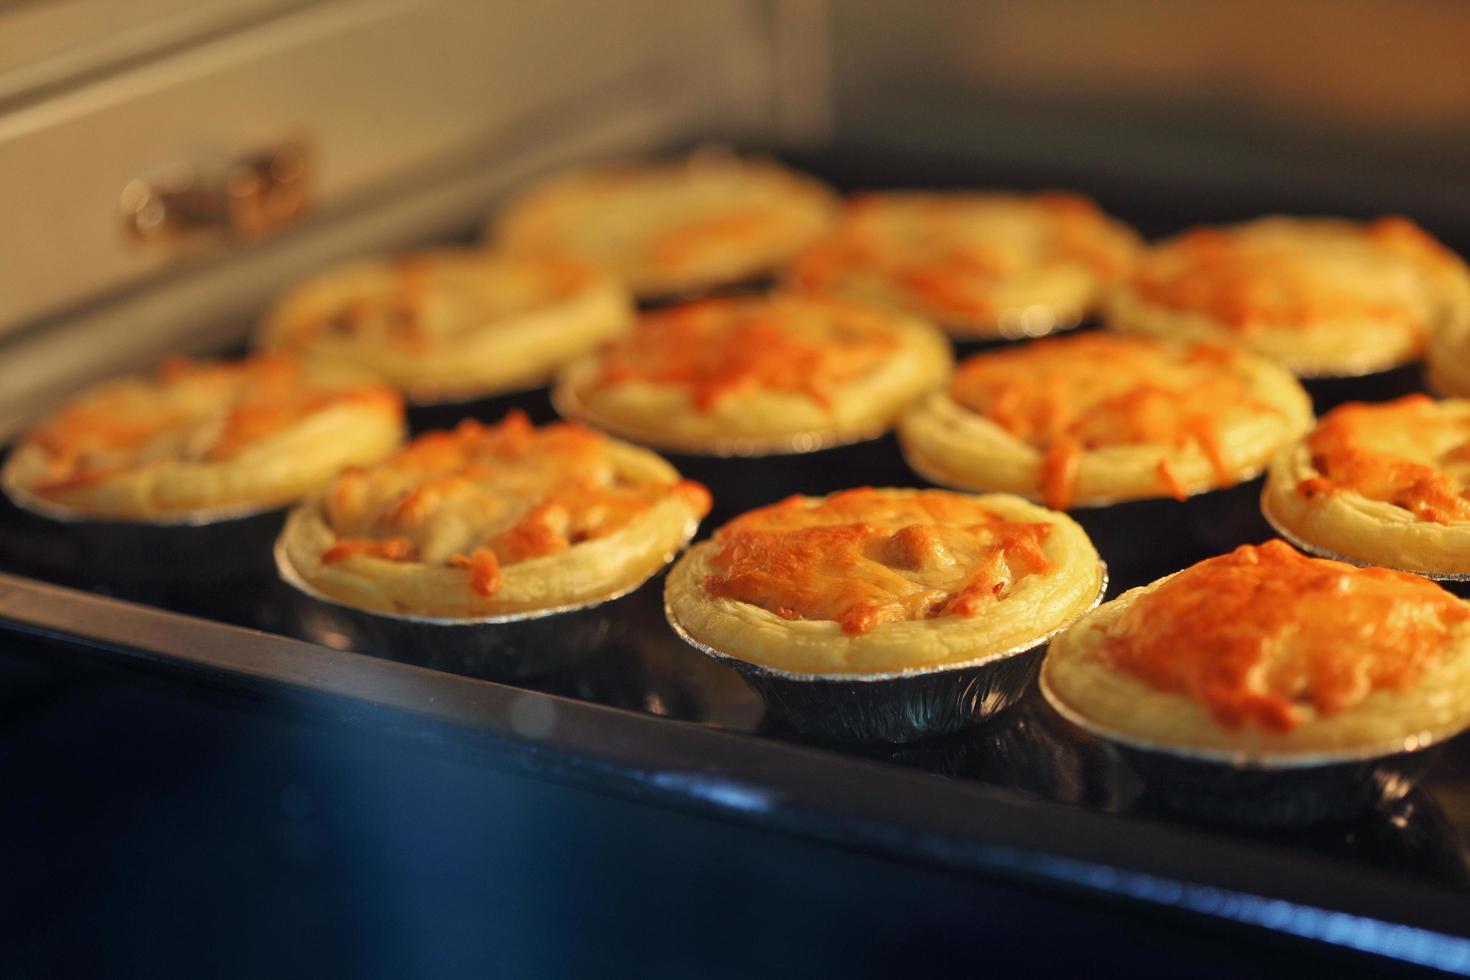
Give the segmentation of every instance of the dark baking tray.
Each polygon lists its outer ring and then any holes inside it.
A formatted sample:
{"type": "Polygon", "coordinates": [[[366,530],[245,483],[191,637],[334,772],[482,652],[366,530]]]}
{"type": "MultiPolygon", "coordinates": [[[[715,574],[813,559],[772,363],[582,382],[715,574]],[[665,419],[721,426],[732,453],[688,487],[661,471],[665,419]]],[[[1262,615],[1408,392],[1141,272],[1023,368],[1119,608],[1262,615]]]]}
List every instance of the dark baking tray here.
{"type": "MultiPolygon", "coordinates": [[[[606,644],[590,659],[517,688],[491,683],[428,650],[401,649],[390,661],[292,640],[287,594],[268,574],[247,573],[202,589],[152,581],[102,580],[44,527],[0,505],[0,625],[110,656],[303,702],[414,736],[488,738],[504,765],[960,870],[1003,876],[1433,967],[1470,974],[1470,738],[1455,740],[1424,784],[1393,809],[1349,824],[1288,831],[1251,831],[1190,822],[1155,807],[1148,788],[1117,754],[1065,724],[1034,694],[987,725],[959,736],[899,747],[841,748],[810,745],[766,717],[759,700],[738,674],[684,647],[662,620],[660,576],[639,591],[608,626],[606,644]]],[[[845,188],[976,184],[1079,187],[1151,235],[1172,231],[1196,220],[1228,220],[1276,209],[1364,214],[1416,208],[1343,191],[1273,187],[1250,194],[1195,190],[1188,211],[1156,190],[1063,168],[1022,181],[962,160],[916,160],[864,147],[795,160],[845,188]]],[[[554,417],[544,391],[418,414],[415,428],[447,424],[465,413],[492,419],[514,404],[541,421],[554,417]]],[[[869,462],[897,485],[917,485],[889,437],[872,444],[869,462]]],[[[1452,245],[1467,250],[1467,229],[1424,221],[1452,245]]],[[[813,491],[847,485],[841,471],[823,473],[813,491]]],[[[1153,576],[1141,572],[1112,582],[1113,593],[1153,576]]]]}

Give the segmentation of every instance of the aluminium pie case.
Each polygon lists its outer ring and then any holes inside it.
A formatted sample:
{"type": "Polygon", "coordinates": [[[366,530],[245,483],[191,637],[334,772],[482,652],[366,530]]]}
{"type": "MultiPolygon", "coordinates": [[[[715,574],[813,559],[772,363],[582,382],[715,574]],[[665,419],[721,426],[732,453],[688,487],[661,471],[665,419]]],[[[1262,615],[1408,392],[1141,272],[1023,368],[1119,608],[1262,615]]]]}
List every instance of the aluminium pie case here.
{"type": "MultiPolygon", "coordinates": [[[[148,364],[167,352],[236,350],[264,303],[302,273],[347,256],[471,237],[496,201],[527,178],[579,161],[677,150],[714,140],[773,152],[847,189],[889,186],[1069,186],[1089,193],[1148,235],[1278,209],[1364,215],[1401,210],[1470,253],[1470,211],[1455,190],[1447,119],[1466,107],[1424,97],[1403,76],[1413,62],[1438,58],[1428,39],[1470,26],[1465,10],[1421,1],[1411,27],[1427,45],[1315,94],[1266,45],[1239,73],[1259,97],[1191,116],[1139,78],[1165,72],[1172,92],[1227,99],[1206,83],[1212,52],[1179,15],[1148,25],[1175,34],[1174,61],[1120,60],[1101,50],[1079,68],[1027,41],[1061,16],[1047,4],[934,7],[919,15],[897,2],[777,2],[480,4],[471,0],[229,0],[225,3],[54,1],[0,9],[0,35],[25,42],[0,49],[0,197],[7,220],[0,253],[0,424],[8,434],[85,382],[148,364]],[[249,223],[207,196],[242,173],[259,182],[294,180],[249,223]],[[1070,71],[1097,73],[1096,104],[1062,98],[1070,71]],[[1270,152],[1244,153],[1240,135],[1274,134],[1270,152]],[[138,206],[140,192],[166,204],[164,213],[138,206]],[[1341,109],[1373,87],[1361,113],[1341,109]]],[[[147,587],[125,600],[96,593],[87,569],[48,549],[8,508],[0,518],[0,628],[49,637],[76,650],[354,714],[364,725],[450,732],[487,743],[508,765],[609,791],[921,863],[1328,944],[1411,963],[1470,972],[1470,741],[1457,740],[1423,787],[1393,811],[1354,824],[1266,834],[1172,818],[1116,755],[1057,720],[1033,695],[992,723],[963,736],[900,747],[847,749],[805,743],[764,716],[759,700],[736,673],[685,648],[663,625],[657,580],[618,608],[597,656],[516,688],[475,677],[475,665],[407,648],[380,659],[293,639],[275,583],[260,575],[211,600],[147,587]]],[[[1092,24],[1130,30],[1136,4],[1090,5],[1092,24]]],[[[1352,15],[1366,33],[1403,7],[1366,3],[1352,15]]],[[[553,417],[543,392],[516,401],[540,419],[553,417]]],[[[890,436],[873,449],[897,457],[890,436]]]]}

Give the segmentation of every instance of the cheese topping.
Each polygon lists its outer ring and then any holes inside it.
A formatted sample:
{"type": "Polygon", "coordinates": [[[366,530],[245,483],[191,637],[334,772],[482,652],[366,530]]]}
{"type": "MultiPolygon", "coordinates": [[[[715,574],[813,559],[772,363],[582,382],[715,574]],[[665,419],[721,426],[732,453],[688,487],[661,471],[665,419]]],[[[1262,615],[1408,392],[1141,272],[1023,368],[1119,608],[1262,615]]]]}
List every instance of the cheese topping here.
{"type": "Polygon", "coordinates": [[[725,282],[767,270],[786,259],[828,228],[832,207],[828,192],[815,182],[774,165],[743,161],[720,154],[697,154],[688,160],[660,166],[611,168],[555,178],[514,201],[497,229],[504,244],[519,249],[571,257],[617,273],[641,291],[674,288],[708,276],[725,282]]]}
{"type": "Polygon", "coordinates": [[[162,363],[150,377],[131,378],[101,386],[72,401],[23,437],[19,450],[40,449],[45,458],[44,475],[27,489],[40,496],[57,498],[77,489],[152,467],[184,461],[221,462],[236,458],[260,442],[328,408],[347,402],[375,407],[396,418],[402,415],[401,399],[391,390],[377,385],[329,386],[308,376],[296,362],[279,356],[260,355],[235,362],[214,362],[175,358],[162,363]]]}
{"type": "MultiPolygon", "coordinates": [[[[1240,355],[1210,344],[1172,345],[1145,339],[1097,333],[1047,340],[971,358],[959,366],[950,385],[950,397],[962,407],[989,419],[1017,438],[1042,451],[1041,493],[1048,506],[1064,509],[1074,502],[1078,464],[1082,453],[1109,446],[1196,446],[1208,457],[1222,486],[1232,484],[1236,478],[1221,454],[1220,435],[1226,425],[1243,415],[1277,411],[1273,406],[1249,397],[1249,377],[1235,365],[1240,355]]],[[[1158,472],[1160,488],[1182,498],[1182,489],[1167,465],[1161,462],[1158,472]]]]}
{"type": "Polygon", "coordinates": [[[710,411],[720,400],[756,390],[799,394],[825,407],[834,389],[876,370],[900,346],[883,314],[852,304],[817,296],[779,295],[758,298],[724,299],[692,303],[645,315],[634,331],[605,348],[595,385],[600,387],[639,382],[685,388],[696,411],[710,411]]]}
{"type": "Polygon", "coordinates": [[[1470,482],[1470,420],[1444,412],[1434,400],[1418,394],[1381,404],[1348,403],[1328,413],[1305,441],[1317,476],[1299,482],[1297,492],[1310,501],[1343,491],[1400,507],[1425,521],[1441,524],[1470,520],[1470,501],[1465,498],[1470,482]]]}
{"type": "Polygon", "coordinates": [[[1119,279],[1130,265],[1135,246],[1131,235],[1105,216],[1090,200],[1076,194],[1046,193],[1033,195],[892,193],[854,198],[838,231],[800,256],[794,270],[797,281],[806,286],[876,294],[942,319],[996,319],[1011,306],[1004,288],[1038,271],[1067,266],[1086,273],[1093,285],[1119,279]]]}
{"type": "Polygon", "coordinates": [[[275,333],[280,347],[293,351],[317,344],[332,348],[390,348],[405,356],[424,354],[455,339],[568,298],[597,281],[598,274],[582,264],[557,259],[493,257],[484,253],[447,251],[407,256],[394,261],[345,267],[297,289],[280,308],[275,333]]]}
{"type": "Polygon", "coordinates": [[[1154,248],[1135,265],[1130,286],[1141,299],[1168,309],[1201,313],[1231,331],[1245,335],[1265,328],[1303,330],[1350,320],[1367,320],[1399,327],[1422,343],[1439,315],[1438,278],[1459,268],[1459,260],[1416,225],[1404,218],[1390,217],[1361,226],[1339,221],[1264,219],[1228,228],[1197,228],[1154,248]]]}
{"type": "Polygon", "coordinates": [[[320,556],[325,565],[362,555],[398,562],[415,562],[465,569],[467,588],[481,597],[492,597],[499,588],[502,568],[542,556],[558,554],[577,544],[611,535],[670,493],[685,497],[701,516],[710,509],[709,493],[697,483],[632,482],[614,464],[603,435],[573,422],[534,428],[524,414],[515,411],[492,427],[467,419],[452,431],[432,432],[419,437],[376,468],[347,470],[333,482],[324,499],[324,515],[338,540],[320,556]]]}
{"type": "Polygon", "coordinates": [[[894,498],[864,487],[817,499],[797,497],[747,513],[721,528],[713,537],[718,549],[709,562],[715,572],[703,581],[708,594],[753,604],[789,620],[835,620],[847,635],[863,634],[886,622],[953,616],[975,616],[1008,595],[1022,578],[1052,568],[1041,547],[1053,525],[1008,521],[964,496],[941,491],[923,491],[894,498]]]}
{"type": "Polygon", "coordinates": [[[1353,708],[1375,690],[1403,691],[1415,686],[1449,646],[1452,630],[1470,618],[1470,607],[1428,580],[1409,574],[1306,557],[1279,540],[1246,547],[1188,568],[1134,601],[1093,652],[1102,662],[1159,690],[1186,695],[1205,705],[1222,728],[1237,729],[1249,722],[1275,731],[1290,731],[1301,723],[1306,707],[1328,716],[1353,708]]]}

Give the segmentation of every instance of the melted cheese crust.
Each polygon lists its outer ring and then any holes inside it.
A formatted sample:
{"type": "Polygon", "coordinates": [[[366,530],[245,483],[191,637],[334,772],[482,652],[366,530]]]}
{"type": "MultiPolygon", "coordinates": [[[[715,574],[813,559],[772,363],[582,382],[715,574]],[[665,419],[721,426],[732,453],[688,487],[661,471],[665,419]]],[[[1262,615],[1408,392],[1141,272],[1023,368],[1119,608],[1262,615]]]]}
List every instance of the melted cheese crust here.
{"type": "Polygon", "coordinates": [[[860,489],[820,498],[796,498],[743,515],[691,550],[672,569],[664,592],[669,618],[695,642],[743,661],[786,672],[826,675],[875,675],[930,670],[983,661],[1027,649],[1095,605],[1104,583],[1103,568],[1086,534],[1067,517],[1007,495],[972,497],[941,491],[860,489]]]}
{"type": "Polygon", "coordinates": [[[545,381],[557,367],[631,327],[633,318],[631,297],[616,280],[585,265],[558,259],[503,255],[467,250],[440,250],[385,260],[360,262],[333,269],[292,289],[264,320],[255,341],[261,349],[286,351],[301,357],[363,369],[399,389],[412,401],[423,403],[465,399],[530,387],[545,381]]]}
{"type": "Polygon", "coordinates": [[[1281,532],[1310,549],[1354,561],[1437,575],[1470,574],[1470,417],[1470,400],[1434,401],[1420,394],[1381,404],[1347,404],[1327,414],[1314,431],[1273,460],[1262,500],[1263,512],[1281,532]]]}
{"type": "Polygon", "coordinates": [[[765,160],[741,159],[722,152],[705,152],[662,164],[616,166],[575,172],[551,178],[513,199],[487,233],[492,240],[517,251],[555,255],[586,262],[618,275],[641,298],[699,291],[764,275],[781,266],[828,229],[836,212],[836,198],[822,184],[765,160]]]}
{"type": "Polygon", "coordinates": [[[1177,344],[1105,334],[1079,334],[978,355],[960,364],[948,389],[935,393],[902,420],[898,435],[907,460],[915,470],[934,482],[963,489],[1013,491],[1061,508],[1164,496],[1182,497],[1232,484],[1260,473],[1278,448],[1309,429],[1312,419],[1310,398],[1287,372],[1244,352],[1209,344],[1177,344]]]}
{"type": "Polygon", "coordinates": [[[1300,763],[1388,754],[1448,737],[1470,725],[1470,605],[1417,576],[1304,557],[1279,540],[1211,559],[1103,605],[1052,642],[1042,669],[1042,691],[1061,712],[1094,732],[1129,744],[1206,758],[1261,765],[1300,763]]]}
{"type": "Polygon", "coordinates": [[[1364,224],[1332,219],[1269,217],[1230,227],[1197,228],[1144,252],[1127,281],[1114,291],[1105,309],[1108,325],[1115,330],[1181,339],[1223,339],[1242,344],[1303,376],[1352,376],[1384,370],[1416,359],[1423,353],[1429,336],[1470,316],[1470,273],[1462,261],[1414,224],[1402,218],[1383,218],[1364,224]]]}
{"type": "Polygon", "coordinates": [[[778,292],[764,296],[708,300],[646,314],[633,332],[567,367],[558,380],[553,397],[560,412],[642,443],[696,453],[766,453],[800,451],[877,436],[910,405],[944,381],[950,366],[949,345],[935,329],[902,314],[816,294],[778,292]]]}
{"type": "Polygon", "coordinates": [[[797,259],[790,274],[797,283],[896,306],[935,321],[951,333],[961,337],[1036,336],[1073,325],[1092,312],[1106,288],[1126,274],[1141,243],[1135,233],[1105,215],[1082,195],[1052,192],[1027,195],[992,193],[890,193],[859,196],[848,203],[840,227],[797,259]]]}
{"type": "Polygon", "coordinates": [[[382,385],[353,382],[272,354],[231,362],[170,359],[149,375],[108,382],[84,392],[22,436],[0,475],[5,491],[21,505],[62,519],[99,518],[199,523],[280,506],[318,488],[343,466],[373,463],[387,455],[403,439],[403,407],[398,395],[382,385]]]}
{"type": "Polygon", "coordinates": [[[685,481],[661,458],[569,422],[534,429],[523,414],[513,413],[495,427],[466,420],[455,430],[425,434],[376,467],[345,471],[323,493],[291,513],[278,545],[294,573],[316,593],[352,606],[384,613],[452,618],[471,618],[553,609],[612,597],[634,588],[666,563],[689,539],[711,503],[704,487],[685,481]]]}

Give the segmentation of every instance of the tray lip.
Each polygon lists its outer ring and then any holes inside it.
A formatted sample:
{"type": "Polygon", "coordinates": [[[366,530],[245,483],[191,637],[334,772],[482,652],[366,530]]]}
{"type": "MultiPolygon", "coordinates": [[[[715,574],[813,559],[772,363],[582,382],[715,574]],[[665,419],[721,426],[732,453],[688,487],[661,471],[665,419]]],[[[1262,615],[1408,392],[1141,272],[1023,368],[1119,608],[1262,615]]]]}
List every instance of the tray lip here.
{"type": "Polygon", "coordinates": [[[1041,886],[1337,945],[1422,965],[1470,972],[1470,898],[1428,882],[1400,882],[1383,872],[1312,853],[1288,852],[1307,873],[1290,876],[1260,871],[1280,849],[1259,842],[1212,838],[1200,828],[1107,814],[1033,798],[974,781],[947,779],[808,746],[610,707],[330,648],[265,632],[227,625],[0,573],[0,628],[214,678],[261,682],[300,695],[365,704],[494,740],[538,759],[547,779],[575,779],[579,773],[603,790],[750,821],[764,829],[938,865],[951,872],[997,875],[1041,886]],[[540,732],[516,723],[529,709],[548,712],[562,724],[540,732]]]}

